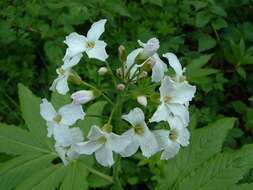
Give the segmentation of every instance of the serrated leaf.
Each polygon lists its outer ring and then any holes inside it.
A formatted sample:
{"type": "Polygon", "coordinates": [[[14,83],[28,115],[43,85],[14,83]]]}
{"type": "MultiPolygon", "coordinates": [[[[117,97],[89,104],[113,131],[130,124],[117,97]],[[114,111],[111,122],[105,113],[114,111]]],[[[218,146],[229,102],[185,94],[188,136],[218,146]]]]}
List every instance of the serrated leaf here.
{"type": "Polygon", "coordinates": [[[67,168],[67,173],[65,177],[61,186],[60,190],[84,190],[88,189],[88,183],[86,179],[89,173],[89,172],[86,167],[84,167],[81,163],[77,162],[72,162],[67,168]]]}
{"type": "Polygon", "coordinates": [[[189,147],[180,150],[179,154],[174,158],[166,162],[165,166],[161,175],[158,179],[158,189],[162,190],[167,189],[174,187],[191,172],[196,168],[202,164],[216,154],[221,151],[222,144],[229,130],[233,127],[235,120],[234,118],[225,118],[217,121],[207,126],[200,129],[193,130],[189,147]]]}
{"type": "Polygon", "coordinates": [[[0,152],[4,152],[10,154],[19,155],[23,154],[42,153],[50,153],[50,148],[49,150],[48,146],[44,146],[40,143],[39,143],[34,135],[25,130],[20,129],[19,127],[6,125],[7,124],[0,124],[0,152]]]}
{"type": "Polygon", "coordinates": [[[21,156],[4,163],[5,164],[0,167],[0,189],[9,190],[13,189],[15,187],[25,179],[29,177],[40,170],[45,168],[51,164],[51,162],[55,157],[55,155],[51,154],[49,154],[45,155],[41,154],[34,155],[36,154],[32,155],[26,156],[21,156]]]}
{"type": "Polygon", "coordinates": [[[56,165],[52,165],[49,167],[45,168],[41,170],[37,170],[37,173],[36,173],[21,183],[16,189],[17,190],[26,190],[30,189],[35,190],[55,190],[56,187],[58,187],[65,174],[66,170],[66,168],[64,165],[60,164],[56,165]]]}
{"type": "Polygon", "coordinates": [[[214,189],[225,190],[237,183],[243,176],[253,163],[253,145],[248,145],[238,151],[219,154],[206,162],[200,167],[194,171],[181,181],[179,183],[177,190],[199,189],[204,190],[210,190],[214,189]]]}

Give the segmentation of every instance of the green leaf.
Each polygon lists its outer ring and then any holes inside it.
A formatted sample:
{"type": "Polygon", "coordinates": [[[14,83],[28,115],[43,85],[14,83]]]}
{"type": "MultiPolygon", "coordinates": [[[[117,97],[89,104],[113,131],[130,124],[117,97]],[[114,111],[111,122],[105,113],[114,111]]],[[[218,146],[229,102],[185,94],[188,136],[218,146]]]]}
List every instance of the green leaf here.
{"type": "Polygon", "coordinates": [[[88,189],[88,183],[86,179],[89,173],[89,172],[86,167],[84,167],[81,163],[77,162],[72,162],[67,168],[67,173],[61,186],[60,190],[84,190],[88,189]]]}
{"type": "Polygon", "coordinates": [[[205,127],[198,129],[192,131],[191,141],[189,147],[181,149],[179,153],[176,157],[172,159],[167,161],[161,175],[158,179],[158,189],[168,189],[177,186],[179,182],[183,180],[191,172],[216,154],[221,151],[222,144],[229,130],[233,127],[235,120],[234,118],[225,118],[217,121],[205,127]]]}
{"type": "Polygon", "coordinates": [[[84,134],[88,134],[88,132],[90,128],[92,125],[96,125],[101,126],[103,123],[102,115],[104,108],[107,103],[106,101],[102,101],[92,104],[86,111],[86,115],[84,119],[77,122],[76,126],[81,128],[84,133],[84,134]]]}
{"type": "Polygon", "coordinates": [[[21,156],[4,163],[5,164],[0,167],[0,189],[9,190],[13,189],[15,187],[19,184],[25,179],[31,176],[35,173],[47,167],[51,164],[51,162],[55,157],[55,155],[51,154],[44,155],[42,154],[36,154],[38,155],[21,156]]]}
{"type": "Polygon", "coordinates": [[[60,107],[61,107],[67,104],[71,103],[71,101],[69,97],[69,96],[58,94],[60,93],[54,92],[53,92],[51,96],[51,102],[54,106],[57,111],[60,107]]]}
{"type": "Polygon", "coordinates": [[[211,16],[211,14],[207,11],[201,11],[197,13],[196,18],[196,26],[199,27],[203,27],[210,22],[211,16]]]}
{"type": "Polygon", "coordinates": [[[246,74],[247,76],[246,72],[243,67],[237,67],[236,70],[239,75],[244,79],[246,79],[246,74]]]}
{"type": "Polygon", "coordinates": [[[216,46],[216,40],[211,37],[210,35],[206,34],[202,34],[198,36],[198,51],[201,52],[208,50],[216,46]]]}
{"type": "Polygon", "coordinates": [[[232,152],[228,152],[221,154],[219,154],[206,162],[200,167],[189,175],[179,183],[177,190],[199,189],[206,190],[216,189],[223,190],[227,190],[231,186],[237,183],[243,176],[253,163],[253,145],[247,145],[238,151],[232,152]]]}
{"type": "Polygon", "coordinates": [[[35,136],[27,131],[25,130],[20,129],[19,127],[6,125],[7,124],[0,124],[0,152],[4,152],[10,154],[19,155],[23,154],[42,153],[50,153],[50,150],[48,146],[45,146],[38,142],[35,136]]]}
{"type": "Polygon", "coordinates": [[[64,176],[66,171],[66,167],[64,165],[60,164],[56,165],[52,165],[49,167],[45,168],[41,170],[37,170],[37,173],[28,178],[19,185],[16,189],[17,190],[26,190],[30,189],[35,190],[55,190],[57,186],[58,187],[64,176]]]}
{"type": "Polygon", "coordinates": [[[219,18],[213,21],[212,22],[212,26],[213,26],[215,30],[219,30],[223,28],[226,28],[228,25],[226,21],[222,18],[219,18]]]}
{"type": "Polygon", "coordinates": [[[40,107],[41,99],[33,95],[33,93],[27,88],[23,85],[19,83],[18,87],[20,103],[21,110],[23,118],[31,133],[36,136],[37,139],[43,144],[47,146],[48,145],[47,130],[46,123],[42,118],[40,114],[40,107]]]}
{"type": "Polygon", "coordinates": [[[230,190],[252,190],[253,188],[253,183],[247,183],[249,184],[244,184],[236,185],[230,188],[230,190]]]}

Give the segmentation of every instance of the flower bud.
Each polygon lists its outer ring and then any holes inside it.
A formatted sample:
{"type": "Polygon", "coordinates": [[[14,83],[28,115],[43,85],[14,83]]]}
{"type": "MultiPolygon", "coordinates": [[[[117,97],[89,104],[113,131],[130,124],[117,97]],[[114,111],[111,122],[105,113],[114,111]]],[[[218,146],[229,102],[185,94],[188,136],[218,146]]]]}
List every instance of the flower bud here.
{"type": "Polygon", "coordinates": [[[120,91],[124,91],[125,87],[125,85],[121,83],[122,84],[118,84],[117,86],[117,90],[120,91]]]}
{"type": "Polygon", "coordinates": [[[160,46],[159,44],[159,40],[156,38],[152,38],[148,40],[147,43],[143,43],[139,41],[139,44],[143,46],[143,50],[142,55],[143,58],[147,58],[152,56],[156,53],[160,46]]]}
{"type": "Polygon", "coordinates": [[[146,107],[147,105],[147,97],[143,95],[137,97],[137,102],[142,105],[146,107]]]}
{"type": "Polygon", "coordinates": [[[95,97],[94,92],[90,90],[81,90],[79,91],[78,91],[72,94],[71,97],[72,98],[74,103],[84,104],[94,99],[95,97]]]}
{"type": "Polygon", "coordinates": [[[98,71],[98,74],[101,76],[105,75],[108,71],[109,70],[105,67],[100,67],[98,71]]]}
{"type": "Polygon", "coordinates": [[[149,74],[145,71],[142,71],[139,75],[139,79],[143,79],[147,77],[148,75],[149,74]]]}
{"type": "Polygon", "coordinates": [[[126,56],[127,58],[125,48],[123,45],[120,45],[118,49],[120,62],[124,64],[126,60],[126,56]]]}

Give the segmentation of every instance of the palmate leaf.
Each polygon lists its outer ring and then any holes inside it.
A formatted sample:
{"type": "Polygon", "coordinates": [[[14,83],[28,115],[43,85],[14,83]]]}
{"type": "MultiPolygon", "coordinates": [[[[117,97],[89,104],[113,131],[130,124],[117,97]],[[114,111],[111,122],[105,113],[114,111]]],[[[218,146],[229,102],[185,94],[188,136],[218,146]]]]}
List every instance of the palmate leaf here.
{"type": "Polygon", "coordinates": [[[217,121],[209,126],[199,129],[195,129],[193,132],[191,145],[182,151],[173,159],[168,161],[163,169],[163,173],[158,180],[158,185],[157,189],[183,190],[195,189],[208,190],[217,189],[221,190],[240,189],[247,189],[251,186],[250,184],[236,185],[249,170],[252,166],[253,162],[253,145],[247,145],[237,151],[228,151],[221,153],[222,144],[227,133],[233,126],[235,119],[231,118],[226,118],[217,121]]]}
{"type": "MultiPolygon", "coordinates": [[[[22,113],[28,130],[19,128],[20,127],[3,124],[0,124],[0,152],[18,156],[0,165],[0,189],[9,190],[13,189],[22,190],[26,190],[30,189],[37,190],[53,190],[57,189],[68,190],[83,190],[88,189],[89,186],[87,178],[91,173],[112,183],[112,178],[92,168],[93,163],[93,158],[90,156],[83,156],[66,166],[59,162],[59,159],[55,160],[58,156],[55,151],[53,145],[53,141],[47,137],[47,130],[46,123],[41,117],[39,111],[39,104],[41,103],[41,99],[33,95],[32,92],[22,85],[19,85],[19,93],[22,113]]],[[[107,102],[97,102],[89,107],[87,113],[98,116],[99,117],[87,117],[84,122],[80,122],[80,127],[83,128],[89,127],[93,124],[101,124],[102,121],[100,116],[106,103],[107,102]]],[[[65,97],[53,93],[52,98],[53,105],[58,108],[71,101],[65,97]]]]}
{"type": "Polygon", "coordinates": [[[198,129],[192,131],[191,142],[189,147],[182,149],[177,156],[173,159],[167,161],[163,169],[161,176],[159,176],[157,189],[172,189],[176,187],[180,182],[194,170],[206,161],[208,160],[221,151],[222,144],[229,130],[233,127],[235,120],[234,118],[225,118],[215,122],[204,128],[198,129]]]}

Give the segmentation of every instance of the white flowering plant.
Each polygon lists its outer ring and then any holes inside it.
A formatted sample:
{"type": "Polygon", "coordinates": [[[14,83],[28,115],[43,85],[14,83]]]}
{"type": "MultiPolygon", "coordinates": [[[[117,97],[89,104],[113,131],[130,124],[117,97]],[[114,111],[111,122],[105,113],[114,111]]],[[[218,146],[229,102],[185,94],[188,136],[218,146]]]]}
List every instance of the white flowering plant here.
{"type": "MultiPolygon", "coordinates": [[[[211,126],[203,129],[195,129],[192,136],[188,126],[190,121],[189,110],[190,103],[196,94],[196,87],[190,84],[185,75],[185,71],[176,55],[170,52],[165,52],[161,55],[157,54],[161,43],[154,36],[145,43],[138,40],[139,47],[127,53],[123,45],[118,48],[119,60],[112,64],[106,50],[107,44],[101,36],[105,30],[106,18],[92,24],[86,36],[75,33],[68,34],[64,42],[67,46],[63,63],[56,71],[58,75],[49,89],[53,91],[51,100],[37,98],[27,89],[23,85],[19,85],[21,109],[24,119],[29,131],[13,127],[1,126],[0,131],[0,151],[12,155],[22,155],[13,159],[0,170],[0,186],[4,189],[11,189],[16,188],[21,190],[34,189],[52,190],[56,189],[71,190],[83,190],[92,187],[98,187],[112,184],[114,189],[122,189],[129,184],[134,184],[136,179],[128,177],[126,183],[121,175],[129,164],[128,161],[134,160],[138,163],[134,168],[146,165],[154,172],[158,189],[187,189],[190,179],[207,170],[199,167],[216,154],[219,154],[211,167],[215,167],[216,161],[225,157],[232,156],[231,167],[240,155],[220,154],[221,146],[227,133],[232,127],[235,120],[231,118],[220,119],[211,126]],[[96,69],[99,80],[97,84],[74,71],[75,67],[82,67],[81,59],[96,59],[104,64],[96,69]],[[158,168],[164,173],[156,173],[158,168]],[[198,173],[190,173],[194,168],[198,173]],[[220,130],[214,135],[213,130],[220,130]]],[[[251,156],[251,151],[246,147],[241,154],[251,156]]],[[[198,187],[206,184],[204,179],[198,187]]]]}

